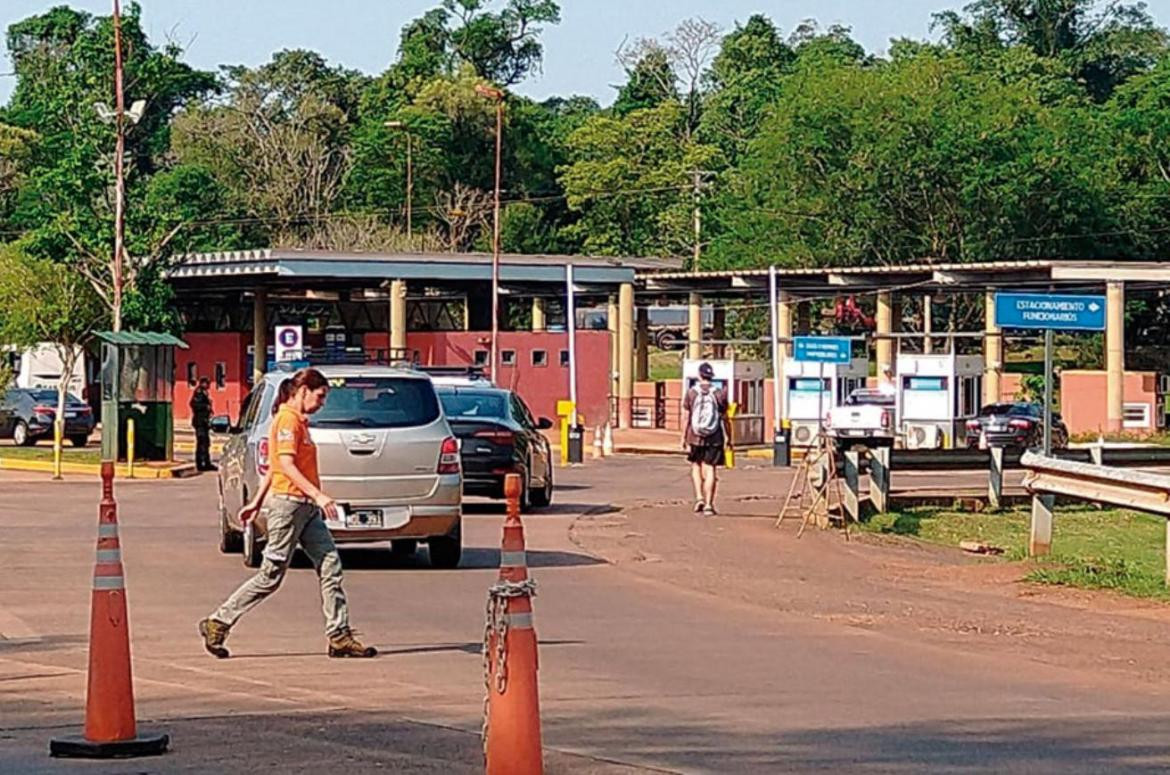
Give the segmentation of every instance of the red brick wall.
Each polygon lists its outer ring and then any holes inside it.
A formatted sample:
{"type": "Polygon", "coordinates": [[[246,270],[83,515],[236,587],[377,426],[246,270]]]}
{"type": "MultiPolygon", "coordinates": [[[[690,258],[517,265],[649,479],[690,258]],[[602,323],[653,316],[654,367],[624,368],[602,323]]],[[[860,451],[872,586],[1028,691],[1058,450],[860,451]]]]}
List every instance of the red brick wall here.
{"type": "Polygon", "coordinates": [[[177,428],[187,427],[191,414],[188,404],[195,389],[188,384],[188,365],[193,365],[197,377],[207,377],[211,382],[210,392],[215,414],[228,414],[233,420],[237,419],[241,402],[248,393],[246,369],[246,349],[250,341],[250,335],[242,333],[189,333],[182,338],[189,346],[188,350],[176,349],[175,361],[174,415],[177,428]],[[223,363],[226,378],[223,389],[217,387],[216,378],[216,363],[223,363]]]}

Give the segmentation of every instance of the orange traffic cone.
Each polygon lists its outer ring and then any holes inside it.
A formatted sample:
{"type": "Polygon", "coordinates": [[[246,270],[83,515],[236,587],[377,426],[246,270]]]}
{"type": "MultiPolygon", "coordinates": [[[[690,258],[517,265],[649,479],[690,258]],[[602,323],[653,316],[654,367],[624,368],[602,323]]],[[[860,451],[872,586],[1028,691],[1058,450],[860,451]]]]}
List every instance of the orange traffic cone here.
{"type": "Polygon", "coordinates": [[[519,518],[521,481],[519,475],[511,474],[506,477],[507,516],[503,530],[499,582],[490,592],[488,634],[486,639],[488,708],[485,735],[486,772],[490,775],[538,775],[543,772],[541,730],[539,706],[537,640],[533,624],[531,600],[535,585],[528,579],[523,526],[519,518]]]}
{"type": "Polygon", "coordinates": [[[88,678],[84,732],[82,736],[71,736],[52,739],[50,745],[51,756],[98,758],[120,758],[163,754],[169,745],[169,736],[161,733],[139,734],[136,726],[128,625],[128,613],[117,523],[117,506],[113,496],[113,462],[103,462],[101,467],[102,487],[96,556],[91,605],[88,678]]]}

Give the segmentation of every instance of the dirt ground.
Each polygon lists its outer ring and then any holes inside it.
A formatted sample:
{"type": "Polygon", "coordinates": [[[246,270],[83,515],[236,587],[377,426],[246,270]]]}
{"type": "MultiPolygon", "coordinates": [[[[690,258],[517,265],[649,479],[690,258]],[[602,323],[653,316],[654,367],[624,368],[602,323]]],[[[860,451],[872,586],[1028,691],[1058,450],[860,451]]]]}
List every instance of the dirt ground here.
{"type": "Polygon", "coordinates": [[[732,471],[721,481],[720,516],[705,519],[690,512],[690,499],[644,500],[616,514],[585,516],[575,523],[570,536],[577,545],[636,575],[703,593],[875,632],[894,638],[954,650],[1011,655],[1084,673],[1085,680],[1134,681],[1146,686],[1170,684],[1170,664],[1165,661],[1165,643],[1170,630],[1170,606],[1104,592],[1037,585],[1021,581],[1031,564],[1001,562],[967,555],[958,550],[898,537],[809,529],[798,539],[799,519],[789,518],[779,528],[774,524],[782,497],[771,469],[756,467],[732,471]]]}

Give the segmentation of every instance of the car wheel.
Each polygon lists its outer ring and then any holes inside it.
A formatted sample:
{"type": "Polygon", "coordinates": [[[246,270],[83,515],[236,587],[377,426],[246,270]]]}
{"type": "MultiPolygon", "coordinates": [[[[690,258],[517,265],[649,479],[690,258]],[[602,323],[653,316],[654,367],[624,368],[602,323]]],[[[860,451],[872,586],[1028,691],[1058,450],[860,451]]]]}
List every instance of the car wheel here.
{"type": "Polygon", "coordinates": [[[78,448],[85,448],[88,444],[88,436],[79,436],[71,436],[69,440],[72,446],[78,448]]]}
{"type": "Polygon", "coordinates": [[[400,539],[391,542],[391,552],[393,559],[400,560],[406,560],[411,558],[416,554],[418,543],[416,539],[400,539]]]}
{"type": "Polygon", "coordinates": [[[456,569],[460,563],[462,550],[461,533],[461,525],[457,526],[449,535],[428,539],[428,550],[431,568],[439,569],[456,569]]]}
{"type": "Polygon", "coordinates": [[[227,511],[225,507],[222,486],[222,480],[219,484],[219,497],[217,510],[219,516],[220,536],[219,549],[221,553],[228,554],[240,553],[243,549],[243,537],[242,533],[231,528],[229,524],[227,511]]]}
{"type": "Polygon", "coordinates": [[[552,504],[554,486],[553,479],[553,469],[550,461],[545,479],[545,483],[543,487],[537,490],[529,492],[529,500],[532,506],[539,508],[547,508],[552,504]]]}
{"type": "Polygon", "coordinates": [[[250,520],[245,527],[242,538],[243,564],[249,568],[257,568],[261,565],[262,559],[262,552],[260,548],[260,542],[253,524],[250,520]]]}
{"type": "Polygon", "coordinates": [[[19,420],[16,424],[13,433],[13,441],[16,446],[31,446],[34,442],[30,436],[28,426],[23,420],[19,420]]]}

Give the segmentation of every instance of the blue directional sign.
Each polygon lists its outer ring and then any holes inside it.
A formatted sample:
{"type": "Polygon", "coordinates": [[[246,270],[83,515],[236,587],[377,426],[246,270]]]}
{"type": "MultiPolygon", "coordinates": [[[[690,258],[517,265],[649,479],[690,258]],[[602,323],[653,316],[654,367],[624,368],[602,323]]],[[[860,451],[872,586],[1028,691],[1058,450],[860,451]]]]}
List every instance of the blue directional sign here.
{"type": "Polygon", "coordinates": [[[997,293],[995,301],[995,320],[997,327],[1021,329],[1098,331],[1105,329],[1105,296],[1091,295],[997,293]]]}
{"type": "Polygon", "coordinates": [[[852,342],[848,337],[798,336],[793,338],[794,346],[794,360],[801,362],[808,362],[838,364],[845,364],[851,361],[852,342]]]}

